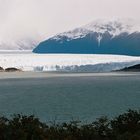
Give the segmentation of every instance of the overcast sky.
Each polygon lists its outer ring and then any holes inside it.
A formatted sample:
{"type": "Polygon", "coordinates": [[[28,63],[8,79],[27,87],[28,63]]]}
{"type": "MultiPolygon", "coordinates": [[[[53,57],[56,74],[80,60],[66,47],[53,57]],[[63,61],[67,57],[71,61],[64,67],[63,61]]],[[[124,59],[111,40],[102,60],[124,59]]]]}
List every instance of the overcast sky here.
{"type": "Polygon", "coordinates": [[[26,38],[32,37],[37,38],[41,40],[57,33],[65,31],[88,23],[96,19],[105,18],[129,18],[140,19],[139,12],[140,14],[140,0],[0,0],[0,41],[7,40],[26,38]]]}

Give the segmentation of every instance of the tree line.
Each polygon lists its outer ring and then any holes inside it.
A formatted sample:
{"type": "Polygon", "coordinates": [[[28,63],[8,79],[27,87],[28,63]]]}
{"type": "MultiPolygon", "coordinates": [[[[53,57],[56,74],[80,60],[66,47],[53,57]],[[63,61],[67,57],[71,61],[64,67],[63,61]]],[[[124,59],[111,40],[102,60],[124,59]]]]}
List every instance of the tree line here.
{"type": "Polygon", "coordinates": [[[28,116],[19,114],[15,115],[9,119],[10,118],[4,117],[0,117],[0,140],[140,140],[140,110],[128,110],[128,111],[112,119],[108,119],[107,117],[101,117],[97,119],[91,123],[87,124],[82,124],[82,122],[78,121],[74,121],[66,122],[59,124],[54,123],[50,125],[40,121],[39,118],[38,118],[33,115],[28,116]]]}

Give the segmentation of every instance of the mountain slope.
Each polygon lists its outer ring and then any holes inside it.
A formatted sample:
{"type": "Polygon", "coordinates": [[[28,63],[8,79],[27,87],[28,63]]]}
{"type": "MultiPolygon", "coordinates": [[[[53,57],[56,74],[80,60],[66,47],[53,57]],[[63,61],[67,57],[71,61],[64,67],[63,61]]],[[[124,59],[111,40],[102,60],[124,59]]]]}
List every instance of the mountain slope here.
{"type": "Polygon", "coordinates": [[[140,32],[139,28],[140,26],[134,23],[130,20],[126,20],[126,21],[119,20],[105,21],[99,20],[85,26],[75,29],[71,31],[59,34],[40,43],[33,51],[33,52],[38,53],[65,53],[86,54],[113,54],[126,55],[139,56],[140,54],[140,32]]]}
{"type": "Polygon", "coordinates": [[[136,64],[138,65],[129,66],[131,67],[126,67],[120,70],[117,71],[125,71],[136,72],[140,72],[140,64],[136,64]]]}

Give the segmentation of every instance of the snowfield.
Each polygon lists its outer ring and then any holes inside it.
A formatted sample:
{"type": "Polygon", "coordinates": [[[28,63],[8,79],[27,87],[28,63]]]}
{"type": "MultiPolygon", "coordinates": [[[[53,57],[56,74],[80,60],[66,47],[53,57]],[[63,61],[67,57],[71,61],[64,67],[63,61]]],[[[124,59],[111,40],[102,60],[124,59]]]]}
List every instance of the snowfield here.
{"type": "Polygon", "coordinates": [[[24,71],[33,71],[37,72],[40,71],[59,71],[78,72],[108,72],[114,70],[118,70],[128,66],[131,66],[140,63],[140,57],[125,56],[119,55],[95,55],[87,54],[89,55],[83,54],[37,54],[29,52],[30,53],[20,52],[13,52],[15,53],[9,52],[1,52],[0,55],[0,66],[4,68],[15,67],[20,69],[24,71]]]}
{"type": "Polygon", "coordinates": [[[66,32],[58,34],[52,38],[58,40],[59,40],[64,36],[68,38],[68,40],[74,40],[72,39],[82,38],[86,36],[88,34],[92,32],[95,32],[99,34],[100,35],[101,35],[107,32],[113,37],[120,35],[118,34],[126,33],[131,34],[135,32],[140,32],[140,23],[132,19],[112,19],[108,20],[102,19],[97,19],[99,20],[94,20],[94,21],[86,25],[79,28],[77,28],[73,30],[66,32]]]}

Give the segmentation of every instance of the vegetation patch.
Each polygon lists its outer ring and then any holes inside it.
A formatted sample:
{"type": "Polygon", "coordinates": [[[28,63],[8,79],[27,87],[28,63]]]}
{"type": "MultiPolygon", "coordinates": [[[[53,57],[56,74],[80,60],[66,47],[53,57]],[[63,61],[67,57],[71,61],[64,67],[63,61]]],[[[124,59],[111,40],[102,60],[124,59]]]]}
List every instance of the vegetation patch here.
{"type": "Polygon", "coordinates": [[[126,113],[122,114],[111,120],[106,117],[102,117],[98,119],[92,123],[88,124],[83,124],[79,121],[72,121],[68,123],[67,122],[59,124],[52,123],[51,125],[42,122],[37,118],[33,115],[29,116],[23,115],[17,114],[19,115],[15,115],[10,119],[9,119],[5,117],[0,117],[0,140],[140,140],[140,111],[136,110],[128,110],[126,113]]]}

